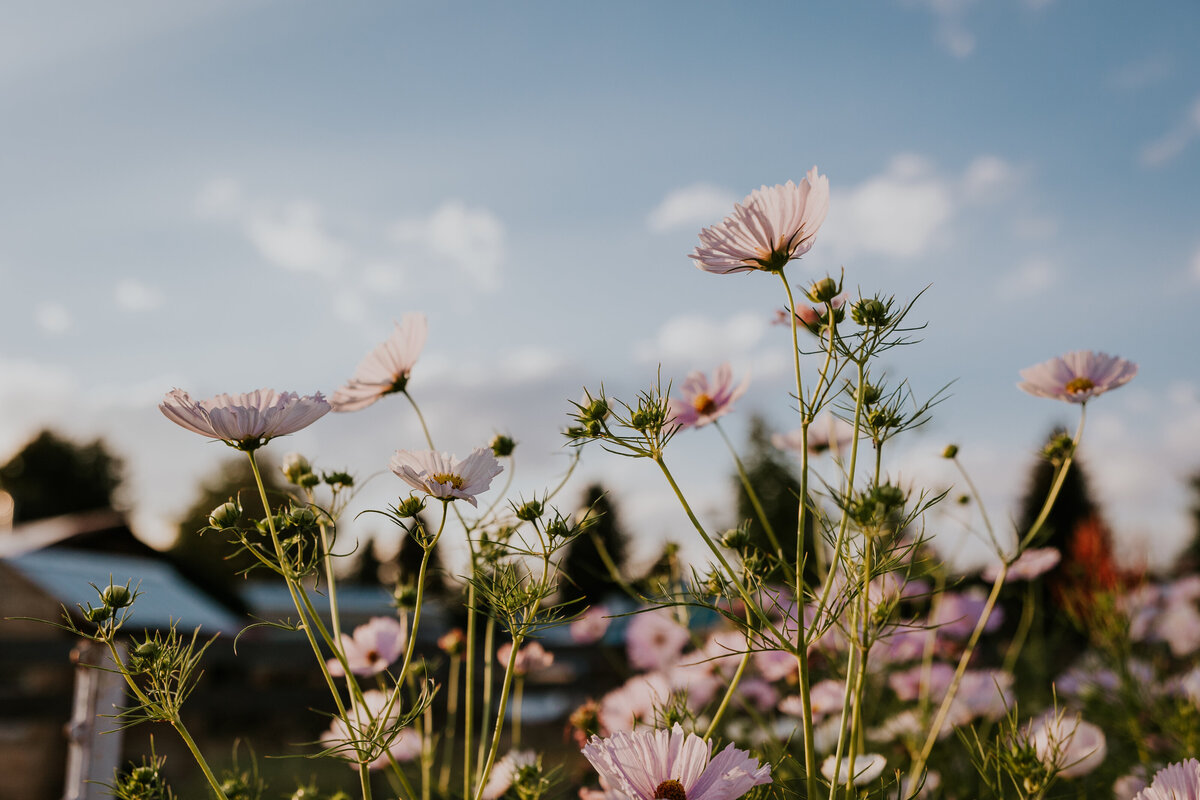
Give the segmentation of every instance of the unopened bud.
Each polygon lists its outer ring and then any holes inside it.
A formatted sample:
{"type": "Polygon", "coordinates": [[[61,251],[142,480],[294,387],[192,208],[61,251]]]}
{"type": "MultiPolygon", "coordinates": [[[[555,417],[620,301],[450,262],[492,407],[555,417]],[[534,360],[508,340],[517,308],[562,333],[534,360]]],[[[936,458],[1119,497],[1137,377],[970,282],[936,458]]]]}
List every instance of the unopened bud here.
{"type": "Polygon", "coordinates": [[[851,316],[855,322],[864,327],[882,327],[888,320],[886,304],[876,298],[860,300],[851,307],[851,316]]]}
{"type": "Polygon", "coordinates": [[[241,508],[234,501],[228,501],[216,507],[210,514],[208,518],[209,524],[214,528],[223,529],[236,527],[242,512],[241,508]]]}
{"type": "Polygon", "coordinates": [[[609,410],[608,404],[602,399],[593,399],[584,411],[583,416],[586,419],[592,421],[601,421],[608,415],[609,410]]]}
{"type": "Polygon", "coordinates": [[[324,482],[328,485],[335,488],[340,487],[352,487],[354,484],[354,477],[348,473],[340,471],[324,473],[324,482]]]}
{"type": "Polygon", "coordinates": [[[941,457],[948,459],[953,459],[957,456],[959,448],[954,444],[950,444],[945,447],[941,457]]]}
{"type": "Polygon", "coordinates": [[[814,302],[821,303],[831,302],[840,292],[840,288],[837,282],[830,277],[827,277],[812,284],[807,293],[809,298],[814,302]]]}
{"type": "Polygon", "coordinates": [[[490,446],[495,457],[500,458],[510,456],[515,449],[516,443],[513,439],[505,435],[496,435],[491,442],[490,446]]]}
{"type": "Polygon", "coordinates": [[[515,508],[515,513],[518,519],[525,521],[533,521],[541,517],[544,510],[543,504],[539,501],[535,500],[531,500],[515,508]]]}
{"type": "Polygon", "coordinates": [[[417,586],[409,584],[398,584],[395,588],[393,594],[394,601],[397,607],[402,610],[409,610],[415,608],[417,600],[417,586]]]}
{"type": "Polygon", "coordinates": [[[288,454],[284,457],[281,469],[286,479],[294,485],[298,485],[302,477],[312,474],[312,468],[308,459],[301,454],[293,452],[288,454]]]}
{"type": "Polygon", "coordinates": [[[104,589],[101,595],[101,599],[105,606],[111,609],[119,609],[130,605],[133,601],[132,593],[124,586],[111,585],[104,589]]]}
{"type": "Polygon", "coordinates": [[[97,608],[88,608],[83,613],[84,618],[89,622],[97,624],[104,622],[111,616],[111,609],[107,606],[103,605],[97,608]]]}
{"type": "Polygon", "coordinates": [[[859,388],[863,404],[867,406],[871,406],[880,400],[882,393],[881,389],[871,384],[864,383],[859,388]]]}
{"type": "Polygon", "coordinates": [[[423,497],[412,495],[403,501],[396,507],[397,515],[401,518],[412,518],[417,516],[425,507],[425,502],[423,497]]]}

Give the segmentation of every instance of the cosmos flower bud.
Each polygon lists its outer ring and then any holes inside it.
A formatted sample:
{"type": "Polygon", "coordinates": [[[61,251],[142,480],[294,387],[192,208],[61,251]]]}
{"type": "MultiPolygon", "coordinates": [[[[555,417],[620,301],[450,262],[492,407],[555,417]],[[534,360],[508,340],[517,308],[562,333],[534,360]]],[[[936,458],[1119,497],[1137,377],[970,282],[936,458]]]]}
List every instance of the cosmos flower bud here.
{"type": "Polygon", "coordinates": [[[531,500],[515,508],[515,513],[518,519],[525,521],[533,521],[541,517],[544,510],[543,504],[539,501],[535,500],[531,500]]]}
{"type": "Polygon", "coordinates": [[[236,527],[237,523],[241,516],[242,510],[238,504],[232,501],[228,501],[214,508],[208,517],[209,525],[214,528],[223,529],[236,527]]]}
{"type": "Polygon", "coordinates": [[[515,449],[516,443],[513,439],[505,435],[496,435],[490,443],[493,455],[498,458],[506,457],[511,455],[515,449]]]}
{"type": "Polygon", "coordinates": [[[461,655],[465,649],[465,636],[462,630],[456,628],[451,630],[439,638],[437,644],[441,650],[449,655],[454,656],[461,655]]]}
{"type": "Polygon", "coordinates": [[[721,543],[726,547],[730,549],[737,550],[747,547],[750,543],[749,531],[741,526],[730,530],[724,533],[721,538],[721,543]]]}
{"type": "Polygon", "coordinates": [[[290,523],[301,527],[312,526],[316,524],[318,520],[317,514],[309,507],[305,506],[299,506],[292,509],[289,514],[290,523]]]}
{"type": "Polygon", "coordinates": [[[883,302],[876,298],[860,300],[851,307],[851,318],[858,324],[864,327],[881,327],[888,322],[887,307],[883,302]]]}
{"type": "Polygon", "coordinates": [[[302,454],[293,452],[288,454],[284,457],[281,469],[286,479],[294,485],[299,485],[302,478],[312,474],[312,468],[310,462],[302,454]]]}
{"type": "Polygon", "coordinates": [[[348,473],[339,471],[324,473],[323,479],[326,484],[333,488],[346,487],[353,487],[354,483],[354,478],[348,473]]]}
{"type": "Polygon", "coordinates": [[[603,420],[609,413],[609,408],[607,403],[602,399],[593,399],[584,411],[583,416],[585,419],[598,422],[603,420]]]}
{"type": "Polygon", "coordinates": [[[953,459],[957,456],[959,448],[954,444],[950,444],[945,447],[941,457],[948,459],[953,459]]]}
{"type": "Polygon", "coordinates": [[[393,596],[395,604],[399,609],[404,610],[415,608],[417,599],[417,589],[415,585],[407,584],[398,584],[393,592],[393,596]]]}
{"type": "Polygon", "coordinates": [[[397,506],[397,515],[402,518],[412,518],[417,516],[425,507],[424,498],[412,495],[397,506]]]}
{"type": "Polygon", "coordinates": [[[859,390],[861,394],[863,405],[870,406],[878,402],[882,395],[882,391],[877,387],[870,384],[865,383],[861,385],[859,390]]]}
{"type": "Polygon", "coordinates": [[[110,585],[104,589],[101,595],[101,600],[107,608],[114,609],[119,609],[129,606],[133,601],[132,594],[127,587],[123,586],[110,585]]]}
{"type": "Polygon", "coordinates": [[[808,298],[814,302],[821,303],[831,302],[840,293],[841,289],[837,282],[830,277],[814,282],[807,292],[808,298]]]}
{"type": "Polygon", "coordinates": [[[97,608],[93,608],[89,607],[83,614],[84,618],[89,622],[97,624],[104,622],[111,616],[111,609],[107,606],[103,605],[97,608]]]}

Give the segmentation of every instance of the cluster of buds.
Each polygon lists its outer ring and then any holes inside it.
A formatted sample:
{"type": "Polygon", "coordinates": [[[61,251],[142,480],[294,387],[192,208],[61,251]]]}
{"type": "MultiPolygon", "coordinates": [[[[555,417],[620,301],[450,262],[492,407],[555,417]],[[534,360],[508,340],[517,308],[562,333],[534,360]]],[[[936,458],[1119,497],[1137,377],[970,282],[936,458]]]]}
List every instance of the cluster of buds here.
{"type": "Polygon", "coordinates": [[[330,472],[319,475],[314,471],[310,461],[302,454],[293,452],[286,455],[281,466],[281,470],[286,480],[291,484],[304,489],[312,489],[319,485],[323,482],[335,490],[352,487],[354,483],[353,477],[348,473],[341,471],[330,472]]]}
{"type": "Polygon", "coordinates": [[[590,440],[602,440],[610,452],[635,457],[660,458],[667,443],[679,429],[679,425],[672,423],[672,415],[668,402],[669,391],[663,392],[660,384],[641,392],[633,404],[618,400],[614,405],[602,392],[596,398],[585,388],[585,401],[574,404],[576,409],[572,416],[575,422],[564,432],[573,444],[580,445],[590,440]]]}

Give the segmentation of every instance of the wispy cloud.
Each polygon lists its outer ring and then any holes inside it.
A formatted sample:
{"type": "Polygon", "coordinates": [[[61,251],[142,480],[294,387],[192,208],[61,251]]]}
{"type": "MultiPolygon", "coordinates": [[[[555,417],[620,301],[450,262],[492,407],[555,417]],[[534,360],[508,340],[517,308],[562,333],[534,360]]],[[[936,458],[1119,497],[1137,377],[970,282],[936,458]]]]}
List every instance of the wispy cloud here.
{"type": "Polygon", "coordinates": [[[475,288],[485,291],[493,291],[499,287],[506,246],[506,230],[498,217],[486,208],[472,207],[460,200],[451,200],[442,204],[427,217],[402,219],[390,227],[391,238],[398,244],[415,246],[425,251],[425,255],[446,263],[473,281],[475,288]]]}
{"type": "Polygon", "coordinates": [[[965,58],[973,53],[976,45],[975,36],[966,28],[966,17],[969,7],[974,4],[974,0],[905,0],[905,5],[922,9],[929,12],[935,19],[935,39],[940,46],[956,58],[965,58]]]}
{"type": "Polygon", "coordinates": [[[1055,285],[1060,280],[1061,268],[1053,260],[1040,256],[1033,256],[1017,264],[1010,274],[1004,276],[998,288],[999,295],[1007,299],[1023,299],[1037,294],[1055,285]]]}
{"type": "Polygon", "coordinates": [[[285,269],[331,276],[337,275],[348,263],[353,251],[343,242],[333,236],[326,230],[319,208],[313,203],[305,201],[293,201],[276,212],[255,214],[247,223],[246,233],[261,256],[268,261],[285,269]]]}
{"type": "Polygon", "coordinates": [[[34,321],[44,332],[54,335],[59,335],[69,331],[73,324],[73,318],[69,310],[62,304],[55,302],[43,302],[34,307],[34,321]]]}
{"type": "Polygon", "coordinates": [[[7,456],[23,444],[38,427],[50,425],[79,404],[78,383],[67,370],[27,360],[0,358],[0,372],[6,379],[0,382],[0,461],[7,461],[7,456]]]}
{"type": "Polygon", "coordinates": [[[698,183],[671,191],[647,216],[647,225],[652,231],[659,232],[688,227],[699,228],[717,223],[732,212],[734,205],[739,199],[734,193],[706,183],[698,183]]]}
{"type": "Polygon", "coordinates": [[[682,315],[669,319],[660,327],[653,340],[640,342],[635,345],[634,358],[643,363],[662,363],[693,368],[708,364],[714,366],[722,361],[743,358],[762,340],[770,321],[767,314],[744,312],[723,320],[719,320],[699,315],[682,315]]]}
{"type": "Polygon", "coordinates": [[[1172,71],[1171,60],[1164,54],[1155,54],[1126,64],[1113,72],[1108,85],[1117,90],[1130,92],[1140,90],[1161,82],[1170,76],[1172,71]]]}
{"type": "Polygon", "coordinates": [[[1191,103],[1180,121],[1159,137],[1144,146],[1139,155],[1140,161],[1144,166],[1153,167],[1163,166],[1177,157],[1196,139],[1200,136],[1200,96],[1191,103]]]}
{"type": "Polygon", "coordinates": [[[117,284],[114,290],[114,299],[120,309],[132,312],[140,312],[153,310],[161,307],[164,301],[164,297],[161,291],[134,279],[124,279],[117,284]]]}

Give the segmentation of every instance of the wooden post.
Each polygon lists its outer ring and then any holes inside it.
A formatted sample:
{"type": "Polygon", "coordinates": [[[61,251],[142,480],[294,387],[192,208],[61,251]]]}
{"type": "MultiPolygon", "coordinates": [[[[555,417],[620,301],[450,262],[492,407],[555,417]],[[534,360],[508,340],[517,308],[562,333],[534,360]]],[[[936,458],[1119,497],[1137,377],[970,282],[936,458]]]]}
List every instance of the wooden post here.
{"type": "MultiPolygon", "coordinates": [[[[123,734],[113,717],[125,703],[125,683],[121,674],[115,671],[108,648],[104,645],[84,639],[72,650],[71,658],[76,667],[72,717],[65,730],[69,743],[64,800],[95,800],[110,796],[103,784],[111,784],[121,759],[123,734]]],[[[118,643],[117,651],[124,659],[125,647],[118,643]]]]}

